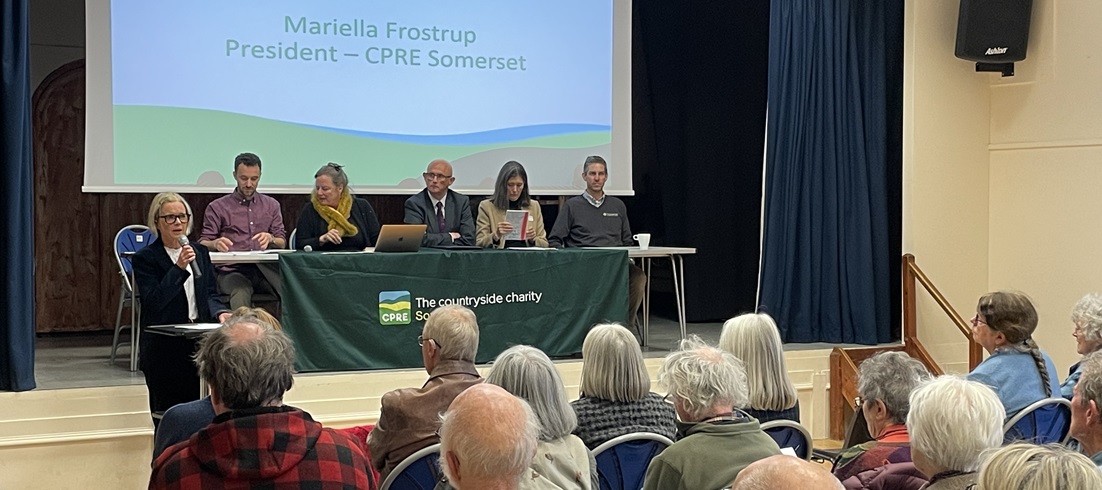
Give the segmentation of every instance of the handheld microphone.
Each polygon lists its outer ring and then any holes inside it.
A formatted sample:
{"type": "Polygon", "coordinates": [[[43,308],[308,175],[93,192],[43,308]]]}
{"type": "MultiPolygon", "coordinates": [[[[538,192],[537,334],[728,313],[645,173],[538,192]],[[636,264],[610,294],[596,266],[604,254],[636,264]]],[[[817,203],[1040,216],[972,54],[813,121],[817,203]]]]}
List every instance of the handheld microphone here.
{"type": "MultiPolygon", "coordinates": [[[[202,277],[202,273],[194,259],[189,265],[191,272],[195,279],[198,279],[202,277]]],[[[189,239],[185,235],[181,235],[178,239],[179,243],[182,247],[190,245],[189,239]]]]}
{"type": "Polygon", "coordinates": [[[313,248],[309,245],[305,245],[303,250],[306,252],[312,252],[313,248]]]}

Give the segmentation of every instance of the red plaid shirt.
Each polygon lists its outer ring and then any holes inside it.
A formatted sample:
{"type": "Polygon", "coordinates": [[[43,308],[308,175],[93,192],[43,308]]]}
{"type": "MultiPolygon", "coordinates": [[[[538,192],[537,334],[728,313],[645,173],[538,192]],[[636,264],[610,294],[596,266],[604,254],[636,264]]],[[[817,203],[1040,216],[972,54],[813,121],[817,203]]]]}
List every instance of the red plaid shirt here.
{"type": "Polygon", "coordinates": [[[365,457],[354,440],[339,431],[324,428],[304,411],[287,406],[234,411],[217,416],[211,424],[187,440],[169,448],[156,460],[149,484],[149,489],[196,489],[211,488],[228,489],[261,487],[274,490],[307,488],[318,489],[369,489],[365,457]]]}

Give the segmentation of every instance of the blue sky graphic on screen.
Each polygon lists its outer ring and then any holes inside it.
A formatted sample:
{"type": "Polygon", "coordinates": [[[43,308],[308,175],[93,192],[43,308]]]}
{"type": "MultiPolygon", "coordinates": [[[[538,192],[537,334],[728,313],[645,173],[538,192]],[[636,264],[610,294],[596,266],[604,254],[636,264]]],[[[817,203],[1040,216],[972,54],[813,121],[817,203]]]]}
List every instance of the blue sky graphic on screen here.
{"type": "Polygon", "coordinates": [[[264,161],[262,186],[307,192],[313,185],[313,171],[330,160],[345,164],[355,192],[409,193],[424,187],[420,175],[432,158],[447,158],[455,163],[456,189],[491,189],[498,169],[509,159],[525,163],[533,189],[581,191],[580,166],[587,154],[610,156],[613,138],[614,0],[480,0],[472,3],[449,0],[218,1],[162,2],[143,0],[110,0],[111,119],[113,124],[113,184],[120,186],[165,186],[172,189],[232,187],[232,158],[241,151],[257,152],[264,161]]]}

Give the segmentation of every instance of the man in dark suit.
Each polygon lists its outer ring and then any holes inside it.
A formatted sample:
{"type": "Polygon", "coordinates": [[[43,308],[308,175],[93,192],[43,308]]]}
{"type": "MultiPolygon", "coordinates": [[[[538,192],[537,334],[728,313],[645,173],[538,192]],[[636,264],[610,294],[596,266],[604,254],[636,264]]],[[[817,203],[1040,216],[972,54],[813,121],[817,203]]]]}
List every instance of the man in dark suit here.
{"type": "Polygon", "coordinates": [[[475,226],[471,211],[468,197],[448,189],[455,180],[451,164],[443,159],[432,160],[423,176],[427,185],[424,190],[406,200],[405,205],[404,222],[408,224],[427,224],[427,231],[422,241],[422,246],[475,245],[475,226]]]}

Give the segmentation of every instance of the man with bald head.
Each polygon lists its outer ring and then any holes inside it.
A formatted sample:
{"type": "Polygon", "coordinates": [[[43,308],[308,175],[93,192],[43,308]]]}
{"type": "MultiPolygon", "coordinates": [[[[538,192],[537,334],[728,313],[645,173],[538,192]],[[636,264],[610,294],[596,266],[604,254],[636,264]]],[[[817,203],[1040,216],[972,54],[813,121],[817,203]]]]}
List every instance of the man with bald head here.
{"type": "Polygon", "coordinates": [[[408,224],[427,224],[427,230],[422,242],[422,246],[433,247],[444,247],[456,245],[471,246],[475,244],[475,225],[471,211],[468,197],[448,188],[455,182],[451,164],[443,158],[431,161],[423,175],[426,185],[425,189],[405,201],[404,222],[408,224]]]}
{"type": "Polygon", "coordinates": [[[470,388],[456,397],[443,417],[440,429],[442,467],[451,485],[458,490],[477,489],[493,490],[518,488],[521,478],[527,471],[536,453],[539,431],[539,424],[529,405],[497,385],[482,384],[470,388]]]}
{"type": "Polygon", "coordinates": [[[793,456],[785,455],[775,455],[750,464],[739,473],[730,490],[767,490],[789,488],[810,488],[826,490],[834,489],[843,490],[843,485],[831,473],[821,466],[793,456]]]}
{"type": "Polygon", "coordinates": [[[212,403],[216,416],[210,424],[187,440],[170,447],[154,462],[149,488],[166,489],[222,488],[369,488],[366,458],[357,443],[343,433],[323,427],[306,412],[283,404],[283,395],[293,384],[295,353],[290,338],[256,316],[233,317],[205,337],[196,356],[200,374],[210,385],[212,403]]]}

